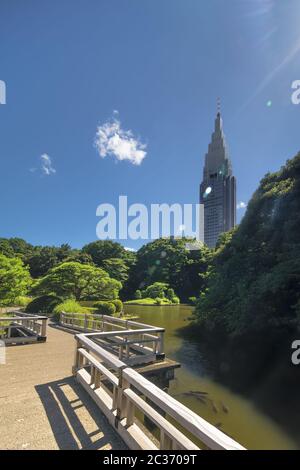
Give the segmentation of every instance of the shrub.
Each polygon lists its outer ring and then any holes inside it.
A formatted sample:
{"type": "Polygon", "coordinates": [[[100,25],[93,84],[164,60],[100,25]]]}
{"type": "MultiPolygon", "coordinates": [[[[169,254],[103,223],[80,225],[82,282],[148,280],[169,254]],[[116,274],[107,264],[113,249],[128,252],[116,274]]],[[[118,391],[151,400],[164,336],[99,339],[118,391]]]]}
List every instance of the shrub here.
{"type": "Polygon", "coordinates": [[[86,308],[81,306],[77,301],[73,299],[69,299],[56,305],[56,306],[53,311],[55,314],[59,314],[63,312],[70,313],[89,313],[89,309],[86,308]]]}
{"type": "Polygon", "coordinates": [[[123,308],[123,304],[121,300],[120,299],[116,299],[111,301],[112,304],[115,305],[116,309],[116,313],[118,313],[122,312],[123,308]]]}
{"type": "Polygon", "coordinates": [[[155,304],[158,305],[162,305],[163,301],[162,298],[158,297],[155,299],[155,304]]]}
{"type": "Polygon", "coordinates": [[[112,302],[102,301],[97,301],[93,306],[98,310],[94,313],[99,314],[109,315],[112,316],[116,311],[116,307],[112,302]]]}
{"type": "Polygon", "coordinates": [[[24,296],[20,296],[15,299],[14,304],[19,307],[26,307],[32,300],[32,298],[30,297],[24,296]]]}
{"type": "Polygon", "coordinates": [[[180,299],[176,296],[174,296],[171,301],[172,301],[173,304],[179,304],[180,303],[180,299]]]}
{"type": "Polygon", "coordinates": [[[38,297],[37,297],[27,304],[25,311],[27,313],[51,313],[53,312],[55,307],[62,302],[62,299],[54,295],[45,295],[38,297]]]}
{"type": "Polygon", "coordinates": [[[175,297],[175,293],[173,288],[168,288],[166,294],[167,299],[171,301],[173,301],[171,300],[175,297]]]}
{"type": "Polygon", "coordinates": [[[140,299],[142,298],[142,295],[140,290],[139,289],[135,291],[135,296],[134,294],[135,299],[139,300],[140,299]]]}
{"type": "Polygon", "coordinates": [[[148,286],[145,290],[145,297],[149,297],[155,299],[159,297],[160,298],[164,298],[165,296],[165,292],[168,288],[168,284],[166,283],[160,282],[156,282],[153,284],[148,286]]]}

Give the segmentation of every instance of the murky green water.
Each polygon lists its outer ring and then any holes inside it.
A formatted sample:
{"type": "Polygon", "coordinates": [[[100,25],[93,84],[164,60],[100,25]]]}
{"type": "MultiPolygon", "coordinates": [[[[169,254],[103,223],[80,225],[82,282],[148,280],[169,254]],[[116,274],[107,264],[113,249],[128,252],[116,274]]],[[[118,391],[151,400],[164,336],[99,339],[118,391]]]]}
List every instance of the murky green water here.
{"type": "Polygon", "coordinates": [[[187,306],[176,306],[158,307],[126,305],[126,312],[137,315],[140,321],[166,328],[165,339],[165,351],[167,356],[181,363],[181,368],[176,370],[176,379],[172,382],[169,393],[212,424],[217,426],[243,445],[249,449],[296,449],[298,444],[271,419],[260,411],[251,401],[234,393],[210,378],[205,370],[205,358],[201,358],[197,347],[196,340],[185,339],[178,335],[178,330],[187,324],[187,319],[191,314],[191,308],[187,306]],[[203,391],[208,393],[206,401],[200,400],[195,397],[187,396],[183,394],[190,391],[203,391]]]}

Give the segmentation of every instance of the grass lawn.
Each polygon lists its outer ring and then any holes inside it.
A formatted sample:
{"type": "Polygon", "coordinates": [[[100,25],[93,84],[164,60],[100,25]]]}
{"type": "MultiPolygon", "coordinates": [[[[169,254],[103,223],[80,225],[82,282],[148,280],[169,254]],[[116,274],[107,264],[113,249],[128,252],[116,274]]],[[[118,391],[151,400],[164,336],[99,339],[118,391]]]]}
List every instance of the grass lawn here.
{"type": "Polygon", "coordinates": [[[137,299],[124,302],[125,305],[143,305],[160,306],[171,305],[175,305],[177,304],[172,304],[169,300],[165,299],[161,299],[161,304],[157,304],[156,300],[151,298],[143,298],[141,299],[137,299]]]}

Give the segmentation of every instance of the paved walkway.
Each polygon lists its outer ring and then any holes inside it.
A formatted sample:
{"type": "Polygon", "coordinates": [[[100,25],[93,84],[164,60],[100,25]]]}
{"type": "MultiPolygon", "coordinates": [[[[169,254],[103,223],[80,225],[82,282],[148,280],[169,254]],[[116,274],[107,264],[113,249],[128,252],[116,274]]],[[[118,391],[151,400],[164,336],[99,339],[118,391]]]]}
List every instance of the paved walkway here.
{"type": "Polygon", "coordinates": [[[71,372],[75,346],[73,335],[48,326],[47,331],[47,342],[26,345],[12,346],[6,348],[6,365],[0,364],[0,449],[122,449],[126,447],[89,396],[73,378],[71,372]]]}

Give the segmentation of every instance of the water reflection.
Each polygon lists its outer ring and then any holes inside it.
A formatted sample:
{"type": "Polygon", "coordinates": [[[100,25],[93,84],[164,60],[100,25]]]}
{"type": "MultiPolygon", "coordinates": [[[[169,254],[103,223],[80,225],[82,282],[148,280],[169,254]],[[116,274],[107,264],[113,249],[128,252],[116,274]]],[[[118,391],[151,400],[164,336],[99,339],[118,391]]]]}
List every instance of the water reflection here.
{"type": "Polygon", "coordinates": [[[165,328],[165,351],[167,356],[181,363],[182,367],[176,370],[176,379],[172,382],[169,393],[205,419],[229,435],[249,449],[292,449],[297,448],[296,442],[270,418],[261,412],[250,399],[246,399],[235,393],[213,380],[209,373],[208,365],[204,357],[200,354],[196,339],[183,338],[179,330],[188,324],[188,318],[193,310],[187,306],[164,306],[156,307],[127,305],[126,311],[139,317],[140,321],[157,326],[165,328]]]}

